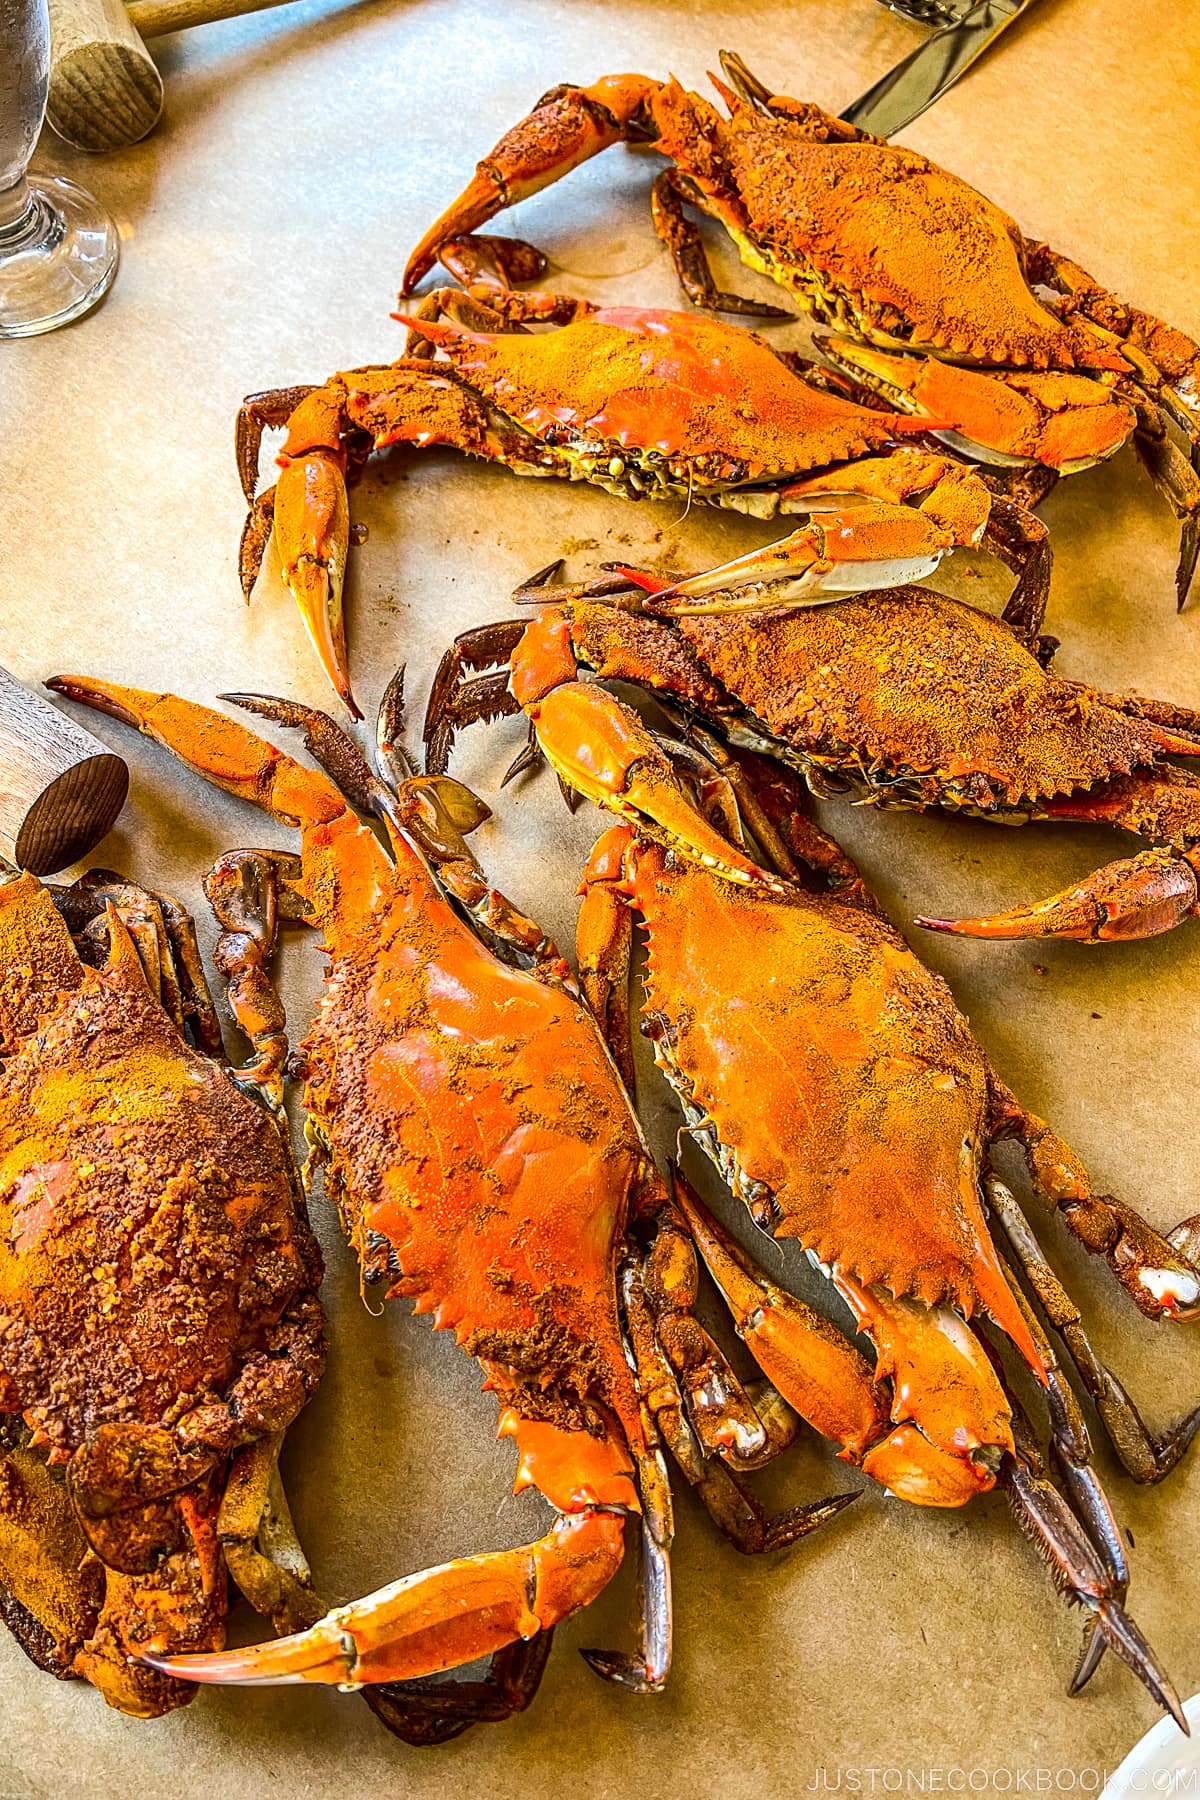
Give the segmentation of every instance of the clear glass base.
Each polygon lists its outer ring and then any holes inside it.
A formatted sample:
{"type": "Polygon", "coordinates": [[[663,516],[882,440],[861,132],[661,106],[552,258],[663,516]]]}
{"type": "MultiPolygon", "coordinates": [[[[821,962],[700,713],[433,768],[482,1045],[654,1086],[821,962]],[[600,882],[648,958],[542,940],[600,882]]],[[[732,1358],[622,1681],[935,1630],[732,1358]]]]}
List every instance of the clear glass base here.
{"type": "Polygon", "coordinates": [[[46,333],[83,315],[98,303],[111,285],[119,262],[119,237],[113,221],[91,195],[64,177],[32,172],[28,179],[28,204],[17,218],[0,229],[0,338],[46,333]]]}

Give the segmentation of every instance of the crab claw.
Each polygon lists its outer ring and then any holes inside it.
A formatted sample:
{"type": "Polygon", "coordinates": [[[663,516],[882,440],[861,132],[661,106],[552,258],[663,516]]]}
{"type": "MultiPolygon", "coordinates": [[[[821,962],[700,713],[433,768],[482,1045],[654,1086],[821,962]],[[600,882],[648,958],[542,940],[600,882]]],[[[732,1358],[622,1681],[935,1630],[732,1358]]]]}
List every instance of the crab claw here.
{"type": "Polygon", "coordinates": [[[659,84],[633,74],[606,77],[586,89],[563,86],[550,91],[530,114],[504,134],[490,154],[479,163],[469,185],[433,223],[410,254],[400,292],[407,297],[437,260],[442,246],[477,229],[501,211],[548,186],[584,162],[630,135],[632,122],[659,84]]]}
{"type": "Polygon", "coordinates": [[[1092,943],[1141,939],[1167,932],[1200,910],[1200,885],[1192,858],[1153,848],[1133,858],[1110,863],[1085,880],[1038,903],[1015,907],[997,915],[952,919],[919,916],[914,923],[931,931],[996,940],[1059,937],[1092,943]]]}
{"type": "Polygon", "coordinates": [[[548,1629],[592,1601],[613,1578],[622,1556],[624,1521],[622,1512],[591,1509],[559,1519],[547,1536],[520,1548],[457,1560],[402,1579],[361,1600],[334,1610],[309,1630],[257,1646],[214,1654],[176,1657],[147,1654],[140,1659],[161,1672],[203,1684],[274,1685],[306,1681],[350,1687],[438,1674],[548,1629]]]}
{"type": "Polygon", "coordinates": [[[739,852],[705,817],[687,796],[671,762],[634,710],[599,686],[567,681],[528,707],[540,748],[565,785],[629,822],[656,841],[736,883],[780,895],[788,893],[787,885],[739,852]]]}
{"type": "Polygon", "coordinates": [[[720,613],[822,604],[844,594],[913,583],[931,574],[952,544],[949,535],[927,515],[905,506],[872,505],[825,512],[786,538],[654,592],[646,603],[646,611],[674,615],[720,613]]]}
{"type": "MultiPolygon", "coordinates": [[[[530,720],[539,747],[565,788],[624,818],[645,835],[737,883],[778,894],[789,892],[786,885],[740,853],[709,821],[687,795],[670,760],[636,712],[602,687],[580,683],[568,622],[559,608],[550,606],[526,627],[510,659],[509,691],[530,720]]],[[[653,591],[655,580],[630,573],[630,578],[653,591]]]]}
{"type": "Polygon", "coordinates": [[[921,356],[896,354],[835,338],[815,339],[824,356],[899,406],[930,422],[931,435],[976,460],[1004,465],[1035,461],[1066,475],[1078,472],[1113,454],[1131,436],[1137,421],[1131,406],[1105,386],[1085,376],[1054,371],[999,376],[921,356]]]}
{"type": "Polygon", "coordinates": [[[344,473],[336,461],[317,451],[310,451],[286,463],[276,484],[274,518],[275,540],[285,581],[297,604],[310,641],[331,684],[354,718],[362,717],[351,690],[347,666],[343,604],[343,591],[350,524],[344,473]]]}

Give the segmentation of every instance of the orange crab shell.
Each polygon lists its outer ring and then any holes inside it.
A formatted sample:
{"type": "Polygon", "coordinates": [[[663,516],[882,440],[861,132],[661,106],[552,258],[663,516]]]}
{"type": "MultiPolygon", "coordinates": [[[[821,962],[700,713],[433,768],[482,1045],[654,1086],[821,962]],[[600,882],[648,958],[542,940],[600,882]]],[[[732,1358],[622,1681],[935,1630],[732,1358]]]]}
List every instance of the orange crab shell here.
{"type": "Polygon", "coordinates": [[[737,1161],[739,1182],[766,1190],[777,1236],[797,1237],[812,1255],[858,1281],[933,1305],[946,1300],[968,1317],[982,1303],[1038,1370],[1041,1364],[990,1241],[979,1197],[979,1170],[991,1099],[987,1061],[945,986],[881,919],[830,900],[759,900],[653,845],[641,844],[634,860],[633,899],[647,932],[644,1009],[658,1053],[737,1161]]]}
{"type": "Polygon", "coordinates": [[[893,444],[900,435],[929,429],[929,422],[862,407],[803,382],[785,366],[760,336],[695,314],[628,307],[602,309],[545,335],[481,334],[409,321],[416,329],[434,335],[469,383],[523,428],[542,439],[566,430],[622,449],[688,461],[719,456],[725,469],[708,476],[714,480],[768,479],[859,457],[893,444]]]}
{"type": "Polygon", "coordinates": [[[857,758],[863,767],[931,779],[938,803],[953,804],[947,784],[960,783],[963,800],[1017,802],[1074,791],[1156,761],[1170,745],[1154,723],[1110,709],[1035,662],[1001,621],[928,589],[902,588],[838,600],[834,606],[761,616],[749,632],[736,617],[680,618],[678,628],[712,675],[784,743],[826,762],[838,746],[838,767],[857,758]]]}
{"type": "MultiPolygon", "coordinates": [[[[138,974],[76,966],[74,987],[60,995],[4,1067],[0,1093],[0,1312],[14,1324],[3,1339],[4,1386],[55,1460],[64,1460],[98,1423],[132,1418],[151,1423],[225,1390],[243,1359],[312,1277],[311,1247],[296,1221],[288,1159],[275,1127],[210,1059],[188,1048],[138,974]]],[[[4,889],[8,910],[33,877],[4,889]]]]}
{"type": "Polygon", "coordinates": [[[1018,224],[971,185],[907,148],[850,135],[817,108],[779,99],[777,116],[765,117],[718,83],[731,114],[727,122],[709,102],[669,82],[654,99],[662,152],[677,158],[726,223],[745,260],[798,293],[822,316],[903,347],[931,349],[965,361],[1028,368],[1103,368],[1128,373],[1128,362],[1089,333],[1075,331],[1037,300],[1024,276],[1018,224]],[[831,135],[824,141],[805,126],[813,116],[831,135]],[[842,297],[821,304],[826,283],[842,297]]]}
{"type": "MultiPolygon", "coordinates": [[[[394,870],[371,835],[362,831],[357,846],[371,864],[364,886],[372,901],[353,930],[334,918],[326,932],[334,956],[319,1011],[301,1050],[309,1071],[304,1106],[330,1157],[330,1186],[368,1274],[385,1278],[487,1365],[494,1386],[520,1390],[519,1413],[577,1430],[594,1426],[593,1403],[612,1409],[634,1450],[644,1448],[639,1409],[617,1322],[615,1263],[630,1206],[651,1172],[604,1048],[586,1012],[570,995],[498,960],[454,912],[421,859],[398,835],[394,870]]],[[[337,825],[308,831],[304,856],[319,890],[321,839],[337,825]]],[[[625,1481],[623,1503],[637,1506],[636,1491],[625,1481]]]]}
{"type": "Polygon", "coordinates": [[[253,1438],[257,1411],[297,1412],[324,1359],[319,1334],[308,1334],[307,1363],[273,1355],[295,1306],[315,1303],[320,1256],[296,1207],[293,1170],[277,1126],[211,1059],[188,1048],[148,986],[128,937],[102,971],[82,965],[48,893],[26,874],[0,887],[1,1038],[6,1054],[0,1069],[0,1411],[18,1416],[31,1433],[28,1446],[0,1458],[0,1608],[31,1655],[56,1673],[83,1676],[126,1713],[151,1718],[189,1698],[191,1691],[131,1660],[140,1649],[219,1647],[224,1633],[227,1582],[216,1527],[225,1455],[253,1438]],[[69,1464],[69,1484],[51,1466],[69,1464]]]}

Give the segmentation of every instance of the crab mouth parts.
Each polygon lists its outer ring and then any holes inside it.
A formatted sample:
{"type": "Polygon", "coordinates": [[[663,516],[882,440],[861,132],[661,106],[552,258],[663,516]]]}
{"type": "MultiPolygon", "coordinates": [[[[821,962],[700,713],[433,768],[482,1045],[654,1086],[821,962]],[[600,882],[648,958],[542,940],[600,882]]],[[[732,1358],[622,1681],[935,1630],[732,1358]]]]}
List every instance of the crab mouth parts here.
{"type": "Polygon", "coordinates": [[[583,479],[623,498],[674,498],[695,495],[713,503],[737,507],[768,519],[778,511],[777,487],[756,480],[748,465],[720,452],[691,455],[675,455],[641,446],[600,440],[577,433],[564,433],[562,441],[537,440],[547,446],[557,465],[573,479],[583,479]]]}
{"type": "Polygon", "coordinates": [[[1031,814],[1026,807],[997,800],[985,777],[975,774],[953,777],[870,761],[862,750],[846,743],[830,742],[820,750],[801,748],[775,735],[746,709],[726,733],[732,745],[781,760],[803,777],[817,798],[830,798],[852,794],[858,803],[907,810],[923,810],[935,805],[943,809],[1014,826],[1027,823],[1031,814]]]}

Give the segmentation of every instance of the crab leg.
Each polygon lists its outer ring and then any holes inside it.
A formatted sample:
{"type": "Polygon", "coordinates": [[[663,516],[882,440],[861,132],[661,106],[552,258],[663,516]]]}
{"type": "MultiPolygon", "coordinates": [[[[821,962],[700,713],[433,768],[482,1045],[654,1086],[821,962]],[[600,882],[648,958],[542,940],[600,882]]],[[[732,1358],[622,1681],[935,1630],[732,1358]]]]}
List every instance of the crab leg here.
{"type": "Polygon", "coordinates": [[[528,1640],[518,1640],[493,1654],[486,1677],[477,1681],[420,1678],[400,1683],[362,1688],[362,1698],[387,1729],[411,1745],[421,1747],[444,1744],[477,1723],[501,1722],[526,1709],[537,1693],[552,1648],[555,1628],[551,1625],[528,1640]]]}
{"type": "Polygon", "coordinates": [[[200,1682],[263,1686],[308,1681],[348,1687],[431,1675],[469,1662],[550,1628],[594,1600],[611,1580],[621,1560],[625,1519],[620,1511],[592,1508],[560,1518],[547,1535],[521,1548],[460,1559],[402,1579],[353,1604],[336,1609],[308,1631],[248,1649],[188,1658],[148,1655],[143,1659],[161,1672],[200,1682]]]}
{"type": "Polygon", "coordinates": [[[1128,353],[1144,385],[1181,428],[1188,441],[1192,464],[1200,474],[1200,347],[1184,333],[1109,293],[1077,264],[1048,245],[1024,239],[1024,253],[1030,277],[1056,289],[1064,296],[1063,316],[1081,316],[1099,328],[1099,334],[1114,334],[1128,353]]]}
{"type": "Polygon", "coordinates": [[[651,197],[652,216],[657,235],[668,250],[682,288],[693,305],[708,310],[760,318],[785,319],[793,316],[785,308],[720,289],[713,276],[698,228],[687,218],[684,208],[689,201],[695,204],[695,196],[676,170],[667,168],[654,181],[651,197]]]}
{"type": "Polygon", "coordinates": [[[407,297],[439,258],[442,248],[471,234],[501,211],[548,186],[595,155],[623,140],[654,136],[646,118],[647,108],[661,84],[633,74],[604,77],[585,89],[562,84],[546,94],[528,116],[504,134],[491,153],[480,162],[469,185],[436,220],[410,254],[400,292],[407,297]]]}
{"type": "MultiPolygon", "coordinates": [[[[517,951],[542,978],[570,986],[570,972],[553,941],[488,882],[466,845],[465,836],[490,816],[489,809],[467,787],[447,777],[408,777],[393,791],[374,775],[358,747],[326,714],[298,703],[269,696],[238,694],[225,696],[253,713],[304,731],[304,745],[360,811],[375,813],[394,831],[408,832],[438,869],[442,883],[468,911],[502,954],[517,951]]],[[[380,758],[386,769],[395,759],[403,714],[403,668],[388,686],[379,712],[380,758]]],[[[253,858],[261,853],[240,852],[234,857],[253,858]]],[[[292,894],[292,913],[296,916],[296,896],[292,894]]]]}
{"type": "Polygon", "coordinates": [[[871,586],[886,587],[919,581],[933,572],[952,543],[945,532],[929,519],[910,508],[873,505],[826,511],[786,538],[662,589],[648,605],[648,610],[673,615],[725,613],[814,604],[871,586]]]}
{"type": "MultiPolygon", "coordinates": [[[[623,1289],[628,1326],[655,1427],[674,1460],[720,1530],[738,1550],[747,1555],[789,1547],[856,1501],[856,1492],[839,1493],[819,1502],[801,1503],[769,1518],[735,1468],[736,1432],[748,1415],[759,1451],[742,1459],[740,1467],[760,1467],[794,1440],[798,1420],[770,1383],[761,1383],[762,1393],[754,1398],[740,1388],[720,1353],[689,1314],[676,1312],[672,1323],[690,1325],[702,1340],[701,1357],[716,1382],[706,1391],[693,1380],[689,1404],[681,1391],[680,1380],[700,1374],[696,1361],[677,1343],[671,1355],[662,1346],[665,1307],[647,1295],[644,1272],[630,1266],[624,1274],[623,1289]],[[701,1401],[702,1417],[697,1418],[696,1399],[701,1401]]],[[[650,1258],[658,1257],[660,1237],[650,1258]]]]}
{"type": "Polygon", "coordinates": [[[648,610],[673,614],[727,612],[820,603],[820,597],[903,584],[925,578],[951,548],[981,543],[1017,572],[1018,578],[1008,609],[1028,637],[1039,628],[1049,587],[1051,560],[1046,527],[1023,507],[994,499],[977,474],[948,459],[911,449],[869,458],[791,483],[781,490],[779,511],[810,513],[808,523],[786,539],[661,589],[648,604],[648,610]],[[1001,516],[992,524],[993,509],[1001,516]]]}
{"type": "Polygon", "coordinates": [[[1051,1209],[1060,1213],[1071,1231],[1091,1253],[1102,1255],[1138,1308],[1150,1318],[1167,1317],[1188,1320],[1200,1315],[1200,1271],[1187,1253],[1190,1244],[1180,1248],[1153,1229],[1139,1214],[1111,1196],[1096,1194],[1080,1158],[1044,1121],[1027,1111],[996,1083],[997,1116],[994,1129],[998,1135],[1014,1138],[1021,1144],[1032,1181],[1051,1209]]]}
{"type": "MultiPolygon", "coordinates": [[[[1191,1734],[1174,1685],[1124,1605],[1106,1560],[1090,1540],[1061,1493],[1046,1477],[1043,1462],[1024,1419],[1018,1419],[1017,1452],[1006,1459],[1000,1478],[1017,1521],[1050,1566],[1056,1582],[1089,1612],[1101,1642],[1121,1658],[1186,1735],[1191,1734]]],[[[1096,1657],[1088,1643],[1070,1690],[1076,1693],[1094,1670],[1096,1657]]]]}
{"type": "Polygon", "coordinates": [[[959,1319],[960,1332],[935,1315],[951,1311],[882,1299],[879,1290],[855,1290],[852,1302],[888,1351],[878,1374],[892,1373],[899,1398],[891,1421],[869,1364],[834,1326],[796,1297],[763,1278],[703,1206],[694,1190],[680,1177],[676,1194],[691,1234],[731,1312],[737,1330],[766,1376],[804,1419],[841,1446],[841,1453],[899,1496],[919,1504],[956,1506],[992,1486],[999,1455],[1011,1445],[1007,1406],[981,1350],[964,1347],[971,1335],[959,1319]],[[921,1381],[922,1399],[913,1380],[913,1323],[921,1313],[931,1322],[921,1350],[931,1352],[941,1375],[952,1374],[955,1402],[939,1416],[937,1379],[921,1381]],[[974,1420],[961,1403],[974,1386],[979,1402],[974,1420]],[[963,1454],[969,1440],[979,1459],[963,1454]]]}
{"type": "MultiPolygon", "coordinates": [[[[957,919],[918,917],[915,922],[932,931],[990,939],[1062,937],[1090,943],[1144,938],[1170,931],[1200,909],[1200,778],[1172,767],[1157,774],[1138,774],[1113,780],[1082,795],[1042,800],[1031,816],[1039,820],[1112,824],[1180,848],[1155,847],[1132,858],[1111,862],[1080,882],[1038,903],[1021,905],[997,914],[957,919]]],[[[1195,743],[1180,738],[1164,746],[1179,753],[1196,755],[1195,743]]]]}
{"type": "Polygon", "coordinates": [[[296,1535],[277,1466],[284,1433],[277,1432],[241,1450],[233,1461],[215,1526],[228,1571],[258,1613],[270,1617],[276,1630],[284,1631],[315,1623],[324,1610],[313,1590],[311,1572],[296,1535]]]}
{"type": "MultiPolygon", "coordinates": [[[[841,1454],[905,1499],[920,1504],[957,1506],[999,1481],[1021,1525],[1051,1566],[1057,1582],[1091,1614],[1103,1645],[1113,1648],[1183,1729],[1187,1729],[1174,1686],[1123,1605],[1127,1572],[1107,1503],[1086,1466],[1086,1433],[1079,1418],[1083,1462],[1068,1471],[1081,1488],[1086,1510],[1098,1518],[1100,1543],[1094,1544],[1059,1491],[1047,1479],[1024,1415],[1015,1416],[982,1345],[952,1309],[890,1299],[880,1288],[867,1290],[834,1274],[834,1281],[880,1349],[875,1377],[890,1376],[895,1396],[891,1433],[862,1450],[845,1441],[841,1454]],[[948,1391],[955,1396],[949,1407],[938,1397],[948,1391]],[[979,1410],[962,1409],[964,1397],[979,1410]]],[[[707,1264],[732,1311],[737,1331],[790,1400],[789,1382],[810,1377],[803,1361],[812,1353],[801,1302],[751,1273],[749,1262],[700,1205],[694,1193],[681,1187],[680,1203],[707,1264]]],[[[1075,1681],[1079,1686],[1093,1670],[1097,1655],[1088,1644],[1075,1681]]],[[[1066,1388],[1051,1361],[1052,1395],[1066,1388]]],[[[834,1330],[819,1315],[810,1314],[827,1333],[834,1330]]]]}
{"type": "MultiPolygon", "coordinates": [[[[1061,1472],[1081,1517],[1074,1517],[1046,1477],[1041,1455],[1025,1410],[1014,1401],[1015,1452],[1000,1474],[1015,1516],[1077,1597],[1091,1590],[1099,1601],[1091,1612],[1081,1655],[1068,1690],[1079,1694],[1095,1672],[1106,1648],[1111,1647],[1131,1666],[1158,1700],[1180,1722],[1174,1688],[1158,1666],[1138,1630],[1123,1611],[1130,1574],[1121,1531],[1092,1464],[1090,1438],[1076,1394],[1062,1374],[1052,1348],[1017,1279],[1012,1289],[1046,1367],[1052,1440],[1061,1472]]],[[[990,1207],[1005,1231],[1012,1253],[1045,1306],[1044,1286],[1023,1253],[1032,1237],[1012,1193],[992,1173],[984,1178],[990,1207]]]]}
{"type": "Polygon", "coordinates": [[[47,887],[57,908],[66,920],[79,947],[85,943],[96,944],[102,957],[107,955],[106,901],[112,897],[128,924],[130,907],[142,912],[154,927],[163,980],[169,990],[171,1003],[167,1009],[180,1030],[190,1032],[197,1046],[214,1058],[224,1056],[219,1020],[204,972],[193,919],[171,896],[142,889],[107,871],[91,869],[68,888],[47,887]]]}
{"type": "Polygon", "coordinates": [[[445,443],[496,461],[518,460],[535,466],[540,458],[536,442],[513,426],[506,433],[454,375],[411,356],[392,364],[348,370],[318,387],[294,387],[249,397],[238,416],[237,463],[250,508],[242,538],[240,558],[242,587],[248,599],[273,536],[284,577],[327,677],[354,717],[359,717],[347,675],[343,595],[350,530],[347,483],[355,479],[370,452],[400,443],[420,447],[445,443]],[[278,458],[281,472],[274,487],[255,497],[262,428],[286,423],[288,435],[278,458]]]}
{"type": "Polygon", "coordinates": [[[904,410],[930,421],[930,433],[963,455],[1002,466],[1037,461],[1067,476],[1114,454],[1132,436],[1137,420],[1134,408],[1101,382],[1067,372],[986,372],[923,356],[897,354],[837,337],[818,336],[813,340],[828,359],[904,410]]]}
{"type": "Polygon", "coordinates": [[[1012,1251],[1053,1328],[1062,1338],[1122,1463],[1133,1479],[1147,1484],[1160,1480],[1172,1470],[1189,1447],[1200,1425],[1200,1407],[1195,1408],[1158,1437],[1152,1435],[1124,1387],[1097,1355],[1085,1331],[1081,1314],[1044,1256],[1013,1195],[994,1178],[988,1183],[989,1203],[1000,1222],[1012,1251]]]}

